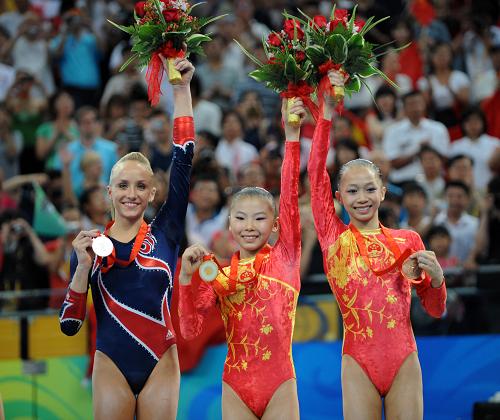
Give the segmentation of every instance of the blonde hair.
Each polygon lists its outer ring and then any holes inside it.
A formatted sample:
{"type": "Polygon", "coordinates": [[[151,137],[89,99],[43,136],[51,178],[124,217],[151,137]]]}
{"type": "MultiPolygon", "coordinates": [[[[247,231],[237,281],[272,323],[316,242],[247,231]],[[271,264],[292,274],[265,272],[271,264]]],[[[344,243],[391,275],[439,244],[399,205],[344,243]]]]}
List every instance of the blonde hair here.
{"type": "Polygon", "coordinates": [[[110,184],[116,173],[122,164],[128,161],[136,162],[142,165],[152,177],[154,174],[151,165],[149,161],[146,156],[139,152],[130,152],[118,160],[113,167],[111,171],[110,178],[110,184]]]}
{"type": "Polygon", "coordinates": [[[92,150],[87,150],[84,154],[80,162],[80,169],[84,172],[90,166],[95,163],[100,163],[103,161],[98,153],[92,150]]]}

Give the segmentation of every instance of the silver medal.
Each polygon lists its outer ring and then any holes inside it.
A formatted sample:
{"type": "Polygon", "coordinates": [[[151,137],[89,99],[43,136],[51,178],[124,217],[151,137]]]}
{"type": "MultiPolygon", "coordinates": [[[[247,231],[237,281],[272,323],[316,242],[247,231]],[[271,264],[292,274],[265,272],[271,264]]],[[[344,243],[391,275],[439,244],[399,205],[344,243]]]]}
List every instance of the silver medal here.
{"type": "Polygon", "coordinates": [[[105,257],[109,256],[112,252],[114,247],[112,242],[107,236],[101,235],[92,239],[92,248],[94,252],[97,256],[104,257],[105,257]]]}

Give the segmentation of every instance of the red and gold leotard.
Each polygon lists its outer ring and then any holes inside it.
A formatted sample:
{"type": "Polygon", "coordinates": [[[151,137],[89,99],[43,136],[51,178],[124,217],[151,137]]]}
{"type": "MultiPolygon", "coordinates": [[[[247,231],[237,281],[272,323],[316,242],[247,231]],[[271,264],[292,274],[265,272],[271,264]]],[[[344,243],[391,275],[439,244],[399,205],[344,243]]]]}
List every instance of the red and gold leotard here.
{"type": "MultiPolygon", "coordinates": [[[[229,385],[249,408],[260,418],[263,414],[273,394],[282,383],[295,377],[291,349],[292,338],[297,300],[300,288],[300,277],[299,270],[301,242],[298,203],[298,186],[300,151],[299,142],[287,142],[281,180],[281,196],[279,209],[280,232],[278,241],[264,258],[256,281],[247,281],[254,276],[254,258],[240,260],[238,264],[236,294],[222,295],[209,285],[202,283],[195,294],[190,285],[180,287],[179,317],[181,333],[187,340],[199,334],[202,327],[204,310],[218,304],[225,326],[228,350],[223,373],[223,381],[229,385]]],[[[220,273],[216,280],[222,285],[227,284],[228,278],[220,273]]],[[[228,276],[231,270],[227,266],[224,271],[228,276]]]]}
{"type": "MultiPolygon", "coordinates": [[[[417,350],[410,320],[411,284],[396,268],[382,275],[377,276],[374,271],[378,272],[394,263],[395,257],[388,239],[392,238],[402,253],[406,248],[416,251],[425,249],[420,236],[413,231],[388,229],[385,234],[381,229],[362,231],[360,239],[365,242],[368,260],[363,258],[354,233],[336,216],[334,206],[330,180],[326,170],[326,160],[331,122],[324,120],[320,120],[315,130],[308,168],[311,191],[311,204],[316,227],[323,255],[325,272],[342,314],[344,331],[343,353],[353,357],[364,370],[382,396],[387,394],[400,367],[408,355],[417,350]]],[[[433,288],[430,283],[430,277],[425,275],[422,282],[416,285],[416,291],[425,309],[431,316],[440,317],[445,310],[446,290],[444,283],[438,288],[433,288]]]]}

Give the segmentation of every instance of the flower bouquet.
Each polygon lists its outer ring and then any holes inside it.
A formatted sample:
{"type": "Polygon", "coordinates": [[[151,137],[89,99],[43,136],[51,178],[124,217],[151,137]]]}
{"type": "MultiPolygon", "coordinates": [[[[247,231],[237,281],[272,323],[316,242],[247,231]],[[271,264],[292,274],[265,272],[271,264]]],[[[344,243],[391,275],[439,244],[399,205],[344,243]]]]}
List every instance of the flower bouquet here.
{"type": "Polygon", "coordinates": [[[317,84],[319,92],[329,87],[327,74],[331,69],[341,71],[348,77],[344,87],[333,86],[333,96],[339,101],[343,100],[344,95],[359,92],[362,84],[366,84],[364,79],[374,75],[378,75],[385,79],[391,86],[398,87],[382,71],[377,68],[377,58],[384,53],[375,54],[376,50],[385,47],[386,45],[376,46],[366,41],[363,36],[378,24],[390,17],[386,17],[374,22],[374,17],[370,17],[366,22],[355,17],[356,11],[355,7],[350,17],[347,10],[333,7],[329,22],[324,16],[316,16],[312,18],[301,12],[305,19],[304,23],[306,30],[307,46],[305,50],[307,57],[312,63],[314,70],[311,74],[311,83],[317,84]]]}
{"type": "MultiPolygon", "coordinates": [[[[267,60],[264,64],[236,41],[240,48],[256,65],[257,69],[249,73],[249,76],[259,82],[263,82],[269,88],[279,93],[282,97],[287,98],[289,107],[295,98],[301,98],[316,120],[317,116],[317,109],[310,97],[316,87],[310,84],[310,80],[313,69],[313,65],[306,55],[306,42],[305,33],[299,20],[285,13],[284,28],[278,32],[271,32],[267,38],[262,41],[267,60]]],[[[287,118],[289,123],[299,124],[300,120],[299,115],[289,114],[287,118]]]]}
{"type": "Polygon", "coordinates": [[[180,82],[181,76],[174,66],[174,60],[178,57],[188,57],[191,53],[203,54],[202,43],[211,40],[210,36],[199,32],[203,27],[223,17],[224,15],[213,17],[197,17],[191,15],[192,9],[200,3],[190,6],[186,0],[146,0],[135,3],[134,14],[134,24],[129,26],[120,25],[110,21],[114,26],[130,35],[132,40],[132,56],[121,66],[120,71],[124,69],[132,62],[137,60],[140,67],[147,67],[146,79],[148,86],[148,96],[152,105],[157,105],[161,93],[160,86],[163,73],[163,67],[160,57],[160,53],[167,59],[169,80],[173,84],[180,82]]]}

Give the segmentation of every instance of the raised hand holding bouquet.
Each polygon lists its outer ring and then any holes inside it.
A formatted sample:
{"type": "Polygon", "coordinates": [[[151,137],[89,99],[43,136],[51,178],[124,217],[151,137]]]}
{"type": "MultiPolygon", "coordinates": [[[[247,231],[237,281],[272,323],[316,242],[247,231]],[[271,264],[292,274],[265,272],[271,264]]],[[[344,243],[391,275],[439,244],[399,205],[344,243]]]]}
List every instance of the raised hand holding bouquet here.
{"type": "Polygon", "coordinates": [[[186,0],[147,0],[135,3],[134,16],[135,24],[128,26],[120,25],[110,21],[114,26],[131,35],[133,55],[121,66],[120,71],[136,60],[141,67],[147,66],[146,80],[148,85],[148,95],[150,102],[153,106],[158,104],[161,93],[160,87],[163,74],[163,66],[159,55],[163,55],[167,59],[169,80],[171,84],[179,83],[181,79],[180,73],[175,69],[174,62],[175,58],[188,57],[191,53],[203,54],[202,43],[211,40],[210,36],[200,33],[202,28],[224,16],[210,17],[197,17],[191,15],[193,8],[201,3],[190,6],[186,0]]]}
{"type": "Polygon", "coordinates": [[[340,104],[346,93],[350,95],[359,91],[362,84],[366,84],[364,79],[374,75],[378,75],[385,79],[391,86],[398,87],[382,71],[377,68],[377,58],[384,53],[375,54],[375,50],[382,49],[386,45],[376,46],[368,42],[364,38],[365,34],[378,24],[390,17],[386,17],[374,22],[374,18],[370,17],[366,22],[355,17],[356,11],[355,7],[350,17],[347,10],[333,7],[329,21],[323,16],[319,15],[312,18],[304,14],[305,19],[304,24],[306,31],[307,46],[305,50],[308,59],[313,65],[314,70],[311,74],[311,79],[310,83],[318,85],[318,100],[322,100],[324,89],[333,89],[332,95],[340,104]],[[330,86],[328,81],[327,74],[330,70],[337,70],[344,74],[346,81],[345,86],[330,86]]]}
{"type": "MultiPolygon", "coordinates": [[[[265,83],[267,87],[279,93],[281,97],[288,98],[288,109],[296,98],[301,98],[315,119],[317,119],[318,111],[310,96],[315,90],[315,86],[310,84],[310,78],[314,67],[305,54],[306,40],[304,31],[299,20],[285,13],[284,28],[278,32],[271,32],[267,39],[263,40],[263,46],[268,61],[263,63],[249,52],[240,44],[236,41],[245,54],[256,64],[257,68],[248,75],[257,81],[265,83]]],[[[298,115],[288,114],[288,122],[299,125],[301,120],[298,115]]]]}

